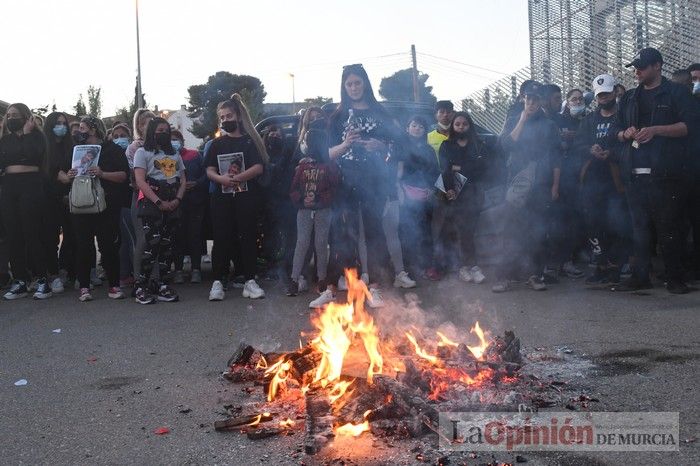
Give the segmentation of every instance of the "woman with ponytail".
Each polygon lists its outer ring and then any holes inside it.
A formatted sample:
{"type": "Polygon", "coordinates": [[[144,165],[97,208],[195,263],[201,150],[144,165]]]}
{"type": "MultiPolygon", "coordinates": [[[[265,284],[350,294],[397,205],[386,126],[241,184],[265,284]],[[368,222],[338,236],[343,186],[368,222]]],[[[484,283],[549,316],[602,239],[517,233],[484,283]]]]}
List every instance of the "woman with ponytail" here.
{"type": "Polygon", "coordinates": [[[255,129],[246,107],[238,94],[233,94],[231,99],[221,102],[217,108],[217,115],[220,123],[222,135],[213,141],[207,153],[206,162],[208,178],[215,184],[215,189],[211,196],[211,210],[213,233],[212,265],[214,280],[209,297],[210,301],[219,301],[224,299],[224,280],[229,270],[229,263],[232,257],[240,257],[240,263],[235,264],[236,274],[245,276],[243,297],[254,299],[266,296],[255,280],[257,253],[256,235],[257,219],[263,205],[262,189],[258,182],[268,161],[268,157],[262,140],[255,129]],[[233,170],[226,168],[229,164],[237,169],[233,170]],[[239,248],[238,254],[234,254],[233,248],[239,248]]]}

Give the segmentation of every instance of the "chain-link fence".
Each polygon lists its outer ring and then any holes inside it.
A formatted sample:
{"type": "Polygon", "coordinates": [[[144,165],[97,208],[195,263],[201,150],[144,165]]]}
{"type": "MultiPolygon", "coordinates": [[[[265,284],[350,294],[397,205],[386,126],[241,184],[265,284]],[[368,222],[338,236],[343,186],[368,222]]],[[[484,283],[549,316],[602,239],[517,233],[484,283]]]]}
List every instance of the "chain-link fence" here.
{"type": "Polygon", "coordinates": [[[503,101],[515,97],[519,83],[531,77],[545,83],[556,83],[565,91],[574,88],[590,89],[591,80],[600,73],[610,73],[628,88],[635,85],[633,72],[625,67],[642,47],[655,47],[663,54],[665,75],[700,60],[700,47],[697,42],[700,29],[700,0],[528,0],[531,61],[530,67],[514,73],[512,78],[505,78],[470,96],[463,101],[463,108],[470,110],[478,123],[496,132],[501,130],[505,117],[503,101]]]}

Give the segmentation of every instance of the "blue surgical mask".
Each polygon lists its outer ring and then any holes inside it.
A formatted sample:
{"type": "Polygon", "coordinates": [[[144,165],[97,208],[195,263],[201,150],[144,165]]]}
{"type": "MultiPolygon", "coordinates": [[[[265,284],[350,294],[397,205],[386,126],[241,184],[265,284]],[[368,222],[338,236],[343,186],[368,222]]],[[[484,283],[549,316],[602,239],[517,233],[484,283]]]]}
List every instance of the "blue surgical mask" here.
{"type": "Polygon", "coordinates": [[[176,152],[179,152],[182,147],[182,145],[181,141],[177,140],[171,140],[171,144],[173,148],[174,148],[176,152]]]}
{"type": "Polygon", "coordinates": [[[693,94],[696,95],[700,95],[700,81],[695,81],[693,87],[693,94]]]}
{"type": "Polygon", "coordinates": [[[58,137],[62,137],[66,135],[68,131],[67,125],[62,124],[58,124],[53,127],[53,133],[58,137]]]}
{"type": "Polygon", "coordinates": [[[129,139],[126,137],[121,137],[119,138],[113,139],[113,142],[119,146],[123,149],[126,150],[129,144],[129,139]]]}
{"type": "Polygon", "coordinates": [[[583,105],[579,105],[575,106],[569,106],[570,114],[573,116],[577,116],[582,114],[585,110],[585,106],[583,105]]]}

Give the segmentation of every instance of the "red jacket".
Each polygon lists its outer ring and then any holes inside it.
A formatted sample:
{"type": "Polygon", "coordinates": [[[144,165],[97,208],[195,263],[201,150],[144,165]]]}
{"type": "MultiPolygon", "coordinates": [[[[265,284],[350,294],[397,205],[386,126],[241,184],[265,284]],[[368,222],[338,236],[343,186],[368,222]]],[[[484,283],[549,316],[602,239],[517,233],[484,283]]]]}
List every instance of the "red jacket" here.
{"type": "Polygon", "coordinates": [[[310,158],[303,158],[296,168],[290,191],[290,197],[293,203],[299,208],[316,210],[330,207],[334,199],[335,193],[340,181],[340,177],[338,167],[334,162],[320,163],[310,158]]]}

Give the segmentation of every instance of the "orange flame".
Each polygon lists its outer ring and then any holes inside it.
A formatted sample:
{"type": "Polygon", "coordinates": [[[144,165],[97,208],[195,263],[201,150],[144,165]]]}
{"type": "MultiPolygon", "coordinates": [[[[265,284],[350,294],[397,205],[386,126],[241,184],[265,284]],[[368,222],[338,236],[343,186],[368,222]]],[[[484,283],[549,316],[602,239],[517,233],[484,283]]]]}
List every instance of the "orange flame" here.
{"type": "Polygon", "coordinates": [[[482,359],[485,352],[489,345],[485,338],[484,333],[480,327],[478,320],[473,328],[471,328],[470,333],[475,333],[480,340],[480,344],[477,346],[466,346],[477,359],[482,359]]]}
{"type": "Polygon", "coordinates": [[[443,347],[447,346],[458,347],[459,345],[458,343],[453,341],[446,336],[442,333],[438,331],[436,333],[440,339],[441,340],[437,344],[438,347],[443,347]]]}
{"type": "Polygon", "coordinates": [[[291,368],[291,363],[282,359],[265,371],[265,375],[274,374],[272,379],[270,382],[267,398],[268,402],[274,400],[278,392],[286,389],[286,381],[289,376],[289,371],[291,368]]]}
{"type": "Polygon", "coordinates": [[[409,332],[404,333],[408,339],[413,345],[415,349],[416,354],[420,357],[427,360],[433,364],[437,364],[439,359],[435,356],[429,354],[422,349],[418,344],[414,336],[409,332]]]}
{"type": "Polygon", "coordinates": [[[257,363],[255,368],[258,369],[267,369],[268,367],[267,361],[266,361],[265,357],[261,355],[260,359],[257,363]]]}
{"type": "Polygon", "coordinates": [[[347,423],[343,425],[336,428],[335,431],[336,435],[341,436],[349,436],[356,437],[360,436],[364,432],[370,431],[369,422],[366,417],[371,413],[371,409],[364,412],[363,417],[365,418],[364,422],[357,424],[347,423]]]}

